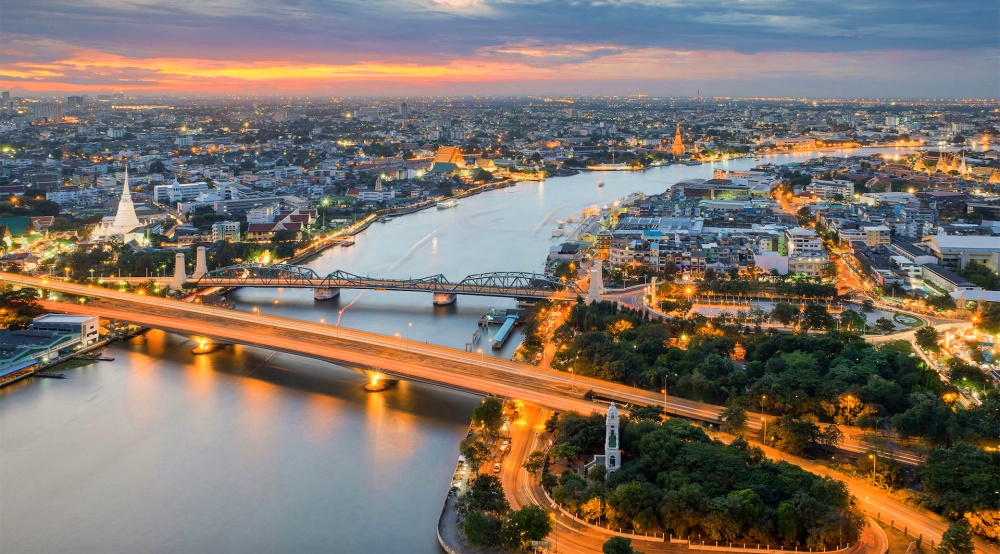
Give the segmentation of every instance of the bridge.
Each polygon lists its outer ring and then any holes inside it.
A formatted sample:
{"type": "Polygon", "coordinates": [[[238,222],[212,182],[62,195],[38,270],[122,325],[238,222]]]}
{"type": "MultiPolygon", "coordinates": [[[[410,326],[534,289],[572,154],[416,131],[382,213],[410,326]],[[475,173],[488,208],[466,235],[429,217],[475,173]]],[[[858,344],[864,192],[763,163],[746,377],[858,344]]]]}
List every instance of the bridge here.
{"type": "Polygon", "coordinates": [[[451,282],[442,274],[419,278],[395,279],[361,276],[339,270],[322,277],[311,268],[282,264],[263,265],[259,264],[242,264],[219,268],[190,279],[186,283],[199,287],[261,287],[306,288],[313,289],[317,299],[326,299],[338,296],[341,289],[364,289],[386,291],[417,291],[434,293],[434,304],[451,304],[459,294],[484,296],[526,298],[573,297],[586,294],[574,281],[563,281],[547,275],[523,272],[496,272],[470,275],[458,282],[451,282]]]}
{"type": "MultiPolygon", "coordinates": [[[[236,343],[313,358],[351,367],[375,370],[391,377],[427,383],[481,395],[499,395],[562,411],[573,410],[583,413],[606,410],[606,404],[594,402],[591,398],[642,406],[657,406],[669,414],[716,424],[723,407],[679,398],[611,382],[484,356],[441,346],[290,318],[251,313],[55,280],[0,272],[0,281],[71,295],[61,301],[44,300],[42,305],[46,310],[81,315],[96,315],[102,318],[228,343],[236,343]]],[[[871,446],[857,438],[863,433],[859,428],[841,427],[846,437],[838,448],[856,453],[866,453],[871,446]]],[[[895,459],[915,466],[922,458],[905,451],[895,451],[895,459]]],[[[749,416],[748,429],[753,432],[763,426],[762,417],[749,416]]]]}

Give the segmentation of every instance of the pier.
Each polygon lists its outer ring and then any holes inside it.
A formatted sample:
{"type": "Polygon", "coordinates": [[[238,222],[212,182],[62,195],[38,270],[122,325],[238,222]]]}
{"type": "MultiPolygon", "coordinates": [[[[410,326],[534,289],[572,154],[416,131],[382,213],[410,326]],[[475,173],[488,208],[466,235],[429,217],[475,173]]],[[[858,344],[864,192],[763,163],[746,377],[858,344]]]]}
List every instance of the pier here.
{"type": "Polygon", "coordinates": [[[509,337],[514,326],[519,319],[517,315],[508,315],[505,321],[493,339],[492,346],[493,350],[499,350],[509,337]]]}

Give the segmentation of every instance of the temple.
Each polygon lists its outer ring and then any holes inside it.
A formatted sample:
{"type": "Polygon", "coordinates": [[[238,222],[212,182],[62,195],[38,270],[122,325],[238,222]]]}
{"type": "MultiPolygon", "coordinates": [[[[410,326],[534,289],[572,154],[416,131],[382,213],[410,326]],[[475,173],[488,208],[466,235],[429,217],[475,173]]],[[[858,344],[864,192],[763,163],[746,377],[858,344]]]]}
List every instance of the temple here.
{"type": "Polygon", "coordinates": [[[140,235],[144,232],[138,228],[142,227],[137,217],[134,204],[132,200],[128,177],[128,168],[126,163],[123,190],[115,216],[106,216],[95,228],[90,240],[99,241],[106,241],[119,236],[126,242],[131,239],[130,235],[138,233],[140,235]]]}

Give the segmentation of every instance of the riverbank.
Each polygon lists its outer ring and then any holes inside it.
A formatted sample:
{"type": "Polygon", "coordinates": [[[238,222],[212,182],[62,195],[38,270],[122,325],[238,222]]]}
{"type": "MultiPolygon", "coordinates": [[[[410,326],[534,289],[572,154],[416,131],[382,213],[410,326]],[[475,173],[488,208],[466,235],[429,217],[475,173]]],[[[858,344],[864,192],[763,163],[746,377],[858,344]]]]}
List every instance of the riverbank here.
{"type": "MultiPolygon", "coordinates": [[[[59,367],[73,360],[83,361],[86,355],[103,348],[119,340],[133,337],[145,331],[145,328],[137,328],[124,334],[103,339],[85,348],[59,357],[46,363],[39,363],[7,375],[0,379],[0,388],[7,386],[23,379],[37,375],[50,369],[74,369],[88,364],[82,364],[71,367],[59,367]]],[[[97,356],[92,361],[100,361],[97,356]]]]}

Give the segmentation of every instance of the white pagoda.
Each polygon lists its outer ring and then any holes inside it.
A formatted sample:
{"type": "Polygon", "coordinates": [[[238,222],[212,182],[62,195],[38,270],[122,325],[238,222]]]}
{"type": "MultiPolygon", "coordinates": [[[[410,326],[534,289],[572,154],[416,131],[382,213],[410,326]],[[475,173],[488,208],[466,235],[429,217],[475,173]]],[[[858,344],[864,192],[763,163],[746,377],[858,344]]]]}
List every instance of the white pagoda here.
{"type": "Polygon", "coordinates": [[[91,239],[97,241],[105,241],[120,235],[126,242],[130,233],[141,226],[136,214],[130,191],[128,176],[128,168],[126,163],[123,190],[115,216],[105,216],[94,230],[91,239]]]}

